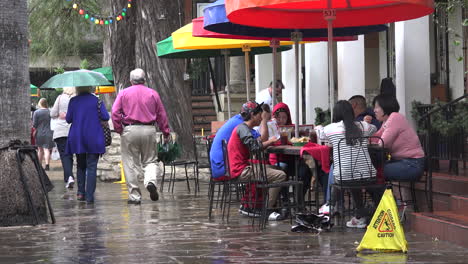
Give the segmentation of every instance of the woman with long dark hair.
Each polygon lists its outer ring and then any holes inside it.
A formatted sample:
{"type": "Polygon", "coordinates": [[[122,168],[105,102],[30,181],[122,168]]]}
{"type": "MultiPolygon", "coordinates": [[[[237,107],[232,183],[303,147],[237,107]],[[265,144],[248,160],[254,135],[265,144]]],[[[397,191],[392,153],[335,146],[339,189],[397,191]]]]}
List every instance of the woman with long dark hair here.
{"type": "MultiPolygon", "coordinates": [[[[329,187],[334,182],[338,182],[342,181],[344,185],[349,183],[354,184],[358,181],[368,182],[369,178],[376,176],[376,171],[371,162],[370,156],[367,149],[368,141],[360,138],[372,135],[376,130],[375,126],[363,121],[359,122],[353,121],[355,120],[352,107],[348,101],[340,100],[335,105],[333,111],[332,123],[328,125],[324,128],[324,133],[333,147],[333,156],[334,164],[329,175],[329,187]]],[[[349,227],[364,228],[367,226],[366,217],[370,214],[365,212],[360,190],[352,191],[354,203],[358,214],[345,224],[349,227]]],[[[374,201],[378,200],[378,194],[374,195],[374,201]]]]}

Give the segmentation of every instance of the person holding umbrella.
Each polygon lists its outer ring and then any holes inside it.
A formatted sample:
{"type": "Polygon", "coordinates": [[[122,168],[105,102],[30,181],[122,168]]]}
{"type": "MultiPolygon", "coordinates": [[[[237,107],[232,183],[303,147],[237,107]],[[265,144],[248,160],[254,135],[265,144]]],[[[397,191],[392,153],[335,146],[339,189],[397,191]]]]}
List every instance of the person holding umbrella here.
{"type": "Polygon", "coordinates": [[[76,154],[77,160],[77,175],[78,185],[77,200],[89,203],[94,203],[94,194],[96,186],[96,181],[97,167],[99,156],[105,153],[105,141],[103,129],[101,125],[101,121],[108,121],[110,117],[104,105],[99,103],[99,99],[91,93],[91,86],[84,86],[82,87],[76,87],[77,95],[70,100],[66,117],[67,123],[71,124],[65,152],[69,155],[76,154]]]}

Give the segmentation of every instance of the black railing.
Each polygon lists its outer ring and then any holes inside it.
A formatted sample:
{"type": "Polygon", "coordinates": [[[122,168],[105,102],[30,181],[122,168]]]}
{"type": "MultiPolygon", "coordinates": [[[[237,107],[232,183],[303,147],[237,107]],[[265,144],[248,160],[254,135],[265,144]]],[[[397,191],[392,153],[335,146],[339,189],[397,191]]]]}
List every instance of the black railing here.
{"type": "Polygon", "coordinates": [[[455,114],[456,108],[456,104],[468,97],[468,93],[444,105],[437,106],[435,105],[422,105],[418,107],[418,111],[422,116],[417,120],[420,125],[421,123],[425,135],[420,139],[427,157],[427,182],[429,201],[428,207],[429,211],[433,212],[433,192],[432,177],[434,160],[449,160],[451,169],[454,160],[457,164],[455,164],[456,173],[458,173],[458,160],[465,160],[468,158],[465,152],[467,131],[462,127],[451,130],[449,135],[444,134],[439,131],[434,131],[432,125],[431,118],[435,114],[443,111],[443,118],[448,122],[450,122],[455,114]]]}

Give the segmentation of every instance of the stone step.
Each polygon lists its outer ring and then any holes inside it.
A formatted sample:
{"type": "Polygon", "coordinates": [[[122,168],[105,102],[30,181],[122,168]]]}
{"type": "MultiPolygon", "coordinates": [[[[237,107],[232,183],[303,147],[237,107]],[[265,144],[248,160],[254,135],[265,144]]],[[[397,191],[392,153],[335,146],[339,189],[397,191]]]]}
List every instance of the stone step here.
{"type": "Polygon", "coordinates": [[[192,102],[199,102],[212,101],[212,97],[210,96],[192,96],[192,102]]]}
{"type": "Polygon", "coordinates": [[[194,115],[193,119],[195,124],[202,123],[204,123],[209,122],[211,126],[211,121],[215,121],[217,120],[217,116],[215,115],[194,115]]]}
{"type": "Polygon", "coordinates": [[[468,196],[464,196],[452,195],[450,198],[450,207],[451,211],[460,215],[463,215],[468,216],[468,196]]]}
{"type": "Polygon", "coordinates": [[[464,247],[468,247],[468,216],[458,214],[452,211],[435,211],[432,213],[411,213],[411,226],[413,231],[423,233],[431,236],[431,237],[446,241],[451,242],[464,247]]]}
{"type": "Polygon", "coordinates": [[[192,101],[192,108],[213,108],[214,110],[214,105],[212,101],[211,100],[209,101],[195,101],[197,102],[192,101]]]}
{"type": "Polygon", "coordinates": [[[214,109],[212,108],[205,108],[201,107],[203,108],[192,108],[192,113],[194,116],[199,115],[215,115],[216,117],[216,113],[214,109]]]}
{"type": "Polygon", "coordinates": [[[433,174],[433,191],[447,194],[464,195],[468,195],[468,178],[463,175],[459,175],[457,176],[453,175],[449,175],[433,174]]]}

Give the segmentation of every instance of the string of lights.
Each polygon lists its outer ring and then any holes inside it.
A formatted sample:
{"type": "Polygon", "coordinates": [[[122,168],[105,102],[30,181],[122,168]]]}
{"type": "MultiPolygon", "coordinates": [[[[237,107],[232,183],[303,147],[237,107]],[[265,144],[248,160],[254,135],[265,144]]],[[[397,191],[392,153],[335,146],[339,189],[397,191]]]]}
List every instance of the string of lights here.
{"type": "MultiPolygon", "coordinates": [[[[88,20],[92,23],[96,24],[97,25],[108,25],[122,20],[126,17],[128,9],[132,8],[133,0],[128,0],[126,6],[123,7],[120,11],[116,13],[111,15],[107,15],[97,14],[91,12],[87,9],[80,3],[76,1],[73,1],[73,6],[72,4],[73,9],[77,11],[80,15],[82,15],[84,19],[88,20]]],[[[72,2],[72,0],[67,0],[67,2],[72,2]]]]}

